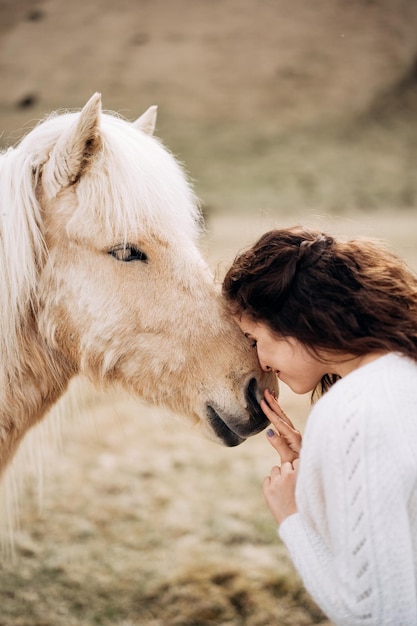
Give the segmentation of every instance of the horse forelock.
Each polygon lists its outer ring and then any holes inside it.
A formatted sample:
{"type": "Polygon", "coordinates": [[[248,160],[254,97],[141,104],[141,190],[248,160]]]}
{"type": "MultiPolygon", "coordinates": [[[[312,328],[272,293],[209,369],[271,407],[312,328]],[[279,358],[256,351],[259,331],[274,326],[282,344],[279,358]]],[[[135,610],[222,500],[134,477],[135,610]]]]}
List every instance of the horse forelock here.
{"type": "Polygon", "coordinates": [[[100,158],[96,159],[90,172],[80,183],[78,191],[78,199],[81,204],[88,207],[94,206],[101,223],[107,223],[110,229],[116,229],[126,233],[134,231],[144,234],[155,234],[161,238],[184,245],[188,242],[196,240],[201,230],[200,214],[197,201],[192,188],[183,170],[175,159],[162,145],[158,140],[137,130],[128,122],[105,114],[102,119],[102,130],[103,150],[100,158]]]}
{"type": "MultiPolygon", "coordinates": [[[[77,199],[81,211],[93,211],[95,219],[110,232],[122,232],[137,231],[162,235],[171,241],[184,243],[198,238],[202,228],[201,215],[195,194],[183,168],[158,139],[140,131],[129,122],[114,114],[102,113],[100,127],[102,147],[91,161],[89,169],[77,184],[77,199]]],[[[74,120],[77,114],[67,113],[52,116],[38,126],[23,139],[20,148],[31,155],[32,167],[39,170],[48,158],[58,138],[74,120]]]]}
{"type": "MultiPolygon", "coordinates": [[[[183,168],[159,140],[135,128],[130,122],[111,112],[101,114],[100,130],[103,142],[102,148],[92,161],[92,166],[80,183],[77,193],[80,204],[87,207],[93,206],[97,217],[111,228],[148,230],[156,233],[164,231],[174,242],[179,238],[197,239],[201,231],[202,221],[197,199],[183,168]]],[[[21,140],[19,149],[28,159],[34,171],[39,171],[50,156],[53,147],[59,137],[75,119],[78,113],[52,114],[21,140]]]]}

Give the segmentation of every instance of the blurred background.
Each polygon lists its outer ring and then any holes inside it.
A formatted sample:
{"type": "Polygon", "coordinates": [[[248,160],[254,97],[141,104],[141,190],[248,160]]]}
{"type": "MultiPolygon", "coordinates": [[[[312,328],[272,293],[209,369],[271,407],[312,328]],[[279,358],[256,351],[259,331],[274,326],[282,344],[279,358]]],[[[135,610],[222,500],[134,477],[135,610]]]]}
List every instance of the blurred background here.
{"type": "MultiPolygon", "coordinates": [[[[206,218],[206,233],[201,243],[218,281],[235,253],[270,227],[304,222],[338,234],[380,236],[417,269],[417,184],[415,174],[417,139],[417,3],[413,0],[175,0],[0,0],[0,147],[12,145],[52,110],[80,109],[95,91],[102,92],[103,106],[133,120],[152,104],[159,106],[156,134],[183,164],[194,185],[206,218]]],[[[16,529],[14,560],[4,558],[0,566],[0,626],[198,626],[215,625],[280,626],[328,623],[306,594],[279,540],[261,494],[261,481],[276,461],[262,434],[231,451],[195,437],[180,421],[123,396],[103,397],[83,387],[73,418],[63,422],[61,453],[44,452],[43,475],[20,489],[20,526],[16,529]]],[[[283,406],[302,429],[310,400],[282,389],[283,406]]]]}

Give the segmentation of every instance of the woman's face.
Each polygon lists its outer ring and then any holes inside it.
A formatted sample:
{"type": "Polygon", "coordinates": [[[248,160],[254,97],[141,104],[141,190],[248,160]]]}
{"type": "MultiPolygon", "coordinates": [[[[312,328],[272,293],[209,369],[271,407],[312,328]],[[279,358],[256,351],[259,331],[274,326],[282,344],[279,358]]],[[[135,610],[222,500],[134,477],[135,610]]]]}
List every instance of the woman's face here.
{"type": "Polygon", "coordinates": [[[259,362],[262,369],[266,371],[272,370],[282,382],[286,383],[295,393],[300,394],[311,392],[317,385],[325,374],[329,373],[329,363],[324,363],[307,351],[303,344],[291,337],[278,337],[271,332],[267,325],[261,322],[255,322],[244,314],[240,318],[235,317],[235,320],[244,334],[256,349],[259,362]]]}

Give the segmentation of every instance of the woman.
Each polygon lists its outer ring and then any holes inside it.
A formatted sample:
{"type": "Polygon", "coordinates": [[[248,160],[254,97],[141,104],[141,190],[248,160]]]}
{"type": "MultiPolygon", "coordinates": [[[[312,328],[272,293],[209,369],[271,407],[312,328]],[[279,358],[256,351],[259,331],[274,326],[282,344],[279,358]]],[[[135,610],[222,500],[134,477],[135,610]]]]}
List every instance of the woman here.
{"type": "Polygon", "coordinates": [[[308,418],[301,449],[301,436],[283,412],[273,394],[267,390],[261,407],[277,430],[268,429],[268,438],[281,457],[281,467],[274,467],[263,483],[265,498],[279,526],[279,535],[285,543],[308,591],[335,625],[395,626],[417,624],[417,276],[397,257],[373,240],[340,241],[318,231],[298,227],[265,233],[253,247],[236,258],[224,279],[223,292],[228,309],[256,350],[262,369],[271,370],[296,393],[312,392],[317,399],[308,418]]]}

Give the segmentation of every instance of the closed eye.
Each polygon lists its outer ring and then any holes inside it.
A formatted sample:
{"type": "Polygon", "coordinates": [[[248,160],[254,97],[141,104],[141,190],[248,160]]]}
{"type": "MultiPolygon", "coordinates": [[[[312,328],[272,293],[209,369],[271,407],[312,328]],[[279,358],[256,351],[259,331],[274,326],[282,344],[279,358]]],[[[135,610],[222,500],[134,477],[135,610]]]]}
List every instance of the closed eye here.
{"type": "Polygon", "coordinates": [[[257,344],[257,340],[252,337],[249,333],[244,333],[246,338],[250,341],[251,341],[251,347],[256,348],[257,344]]]}
{"type": "Polygon", "coordinates": [[[148,258],[145,252],[134,246],[129,244],[121,244],[109,250],[108,253],[109,254],[119,261],[125,262],[138,261],[147,262],[148,258]]]}

